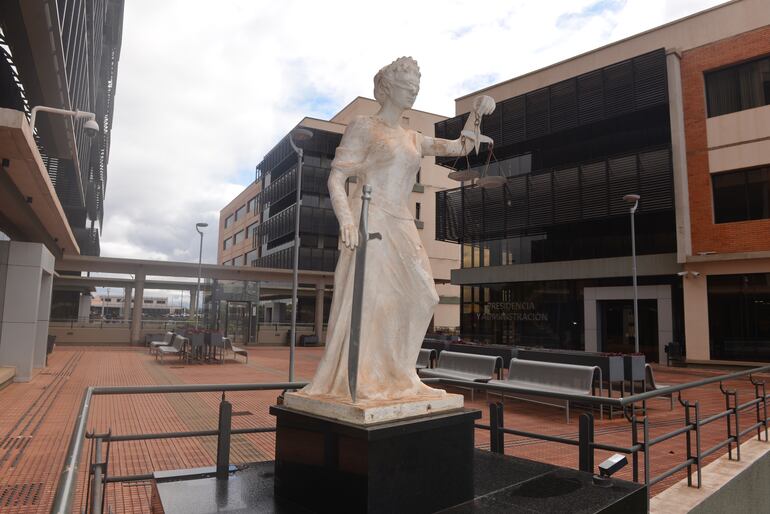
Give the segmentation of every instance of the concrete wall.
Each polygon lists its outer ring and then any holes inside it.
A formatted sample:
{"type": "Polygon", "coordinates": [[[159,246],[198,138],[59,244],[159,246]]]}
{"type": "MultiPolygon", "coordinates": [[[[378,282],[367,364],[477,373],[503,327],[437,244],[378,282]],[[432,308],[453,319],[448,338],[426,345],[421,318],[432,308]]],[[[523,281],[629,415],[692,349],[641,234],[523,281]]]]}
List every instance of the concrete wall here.
{"type": "Polygon", "coordinates": [[[43,244],[12,241],[0,241],[0,327],[0,366],[11,366],[16,368],[16,381],[27,381],[31,379],[35,370],[44,367],[46,362],[46,352],[54,266],[54,257],[43,244]]]}

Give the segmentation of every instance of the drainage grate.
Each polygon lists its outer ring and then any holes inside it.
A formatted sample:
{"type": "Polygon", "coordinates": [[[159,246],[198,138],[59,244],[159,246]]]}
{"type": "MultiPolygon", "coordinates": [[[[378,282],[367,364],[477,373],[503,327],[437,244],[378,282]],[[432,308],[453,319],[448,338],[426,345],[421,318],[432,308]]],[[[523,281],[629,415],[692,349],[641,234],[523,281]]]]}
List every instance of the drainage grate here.
{"type": "Polygon", "coordinates": [[[183,369],[186,367],[184,366],[171,366],[168,368],[173,369],[183,369]]]}
{"type": "Polygon", "coordinates": [[[254,414],[250,411],[233,411],[231,415],[232,416],[245,416],[252,415],[254,414]]]}
{"type": "Polygon", "coordinates": [[[12,507],[38,505],[43,484],[44,483],[39,482],[33,483],[16,484],[0,489],[0,507],[12,507]]]}

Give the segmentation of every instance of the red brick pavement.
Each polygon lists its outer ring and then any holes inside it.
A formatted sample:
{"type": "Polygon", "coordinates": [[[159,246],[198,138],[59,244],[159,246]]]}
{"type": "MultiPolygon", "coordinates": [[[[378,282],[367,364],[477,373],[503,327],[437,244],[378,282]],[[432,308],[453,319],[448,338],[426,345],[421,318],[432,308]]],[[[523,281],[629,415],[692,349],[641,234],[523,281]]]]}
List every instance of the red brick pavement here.
{"type": "MultiPolygon", "coordinates": [[[[173,358],[161,364],[143,350],[134,348],[59,347],[50,357],[49,366],[27,384],[13,384],[0,391],[0,513],[49,512],[70,435],[85,387],[93,385],[125,385],[280,382],[288,378],[287,348],[251,348],[249,363],[229,361],[222,365],[183,364],[173,358]]],[[[95,396],[87,426],[89,431],[125,434],[216,429],[219,397],[215,392],[159,395],[95,396]]],[[[163,470],[213,465],[217,448],[213,437],[112,443],[109,475],[131,475],[163,470]]],[[[507,399],[505,407],[505,425],[512,428],[576,438],[578,412],[573,413],[573,423],[565,424],[563,410],[507,399]]],[[[506,435],[506,454],[577,468],[576,447],[506,435]]],[[[274,403],[277,391],[228,393],[227,398],[233,404],[235,428],[274,425],[267,408],[274,403]]],[[[117,513],[149,513],[150,487],[147,481],[108,485],[106,502],[117,513]]],[[[272,459],[274,446],[273,433],[233,436],[231,459],[236,464],[272,459]]],[[[666,400],[650,401],[651,438],[683,425],[683,409],[677,405],[670,411],[666,400]]],[[[651,452],[651,473],[653,477],[685,459],[684,435],[653,448],[651,452]]],[[[630,444],[630,424],[621,417],[596,421],[596,441],[626,446],[630,444]]],[[[688,391],[686,398],[700,400],[703,417],[724,410],[724,398],[716,384],[688,391]]],[[[675,383],[692,381],[724,372],[699,369],[656,370],[658,382],[675,383]]],[[[309,380],[321,355],[322,349],[300,348],[296,360],[297,380],[309,380]]],[[[704,429],[702,447],[707,448],[726,438],[724,419],[704,429]]],[[[741,403],[755,396],[748,380],[730,382],[727,386],[737,389],[741,403]]],[[[75,503],[76,511],[83,505],[86,466],[82,466],[75,503]]],[[[485,394],[477,392],[475,402],[466,394],[466,406],[480,408],[487,419],[485,394]]],[[[686,476],[683,471],[655,486],[653,494],[686,476]]],[[[476,430],[476,446],[489,448],[488,431],[476,430]]],[[[740,423],[745,427],[755,419],[752,413],[745,413],[740,423]]],[[[631,478],[630,466],[621,472],[623,478],[631,478]]],[[[88,458],[89,444],[85,446],[82,463],[88,458]]],[[[597,463],[607,452],[597,452],[597,463]]],[[[721,451],[711,457],[709,461],[725,453],[721,451]]]]}

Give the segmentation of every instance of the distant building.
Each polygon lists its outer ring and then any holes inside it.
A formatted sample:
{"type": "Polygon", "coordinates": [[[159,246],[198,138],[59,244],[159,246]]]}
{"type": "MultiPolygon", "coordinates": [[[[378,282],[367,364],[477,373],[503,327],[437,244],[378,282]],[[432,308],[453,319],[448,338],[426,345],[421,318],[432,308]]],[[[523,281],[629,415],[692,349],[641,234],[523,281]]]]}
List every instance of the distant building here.
{"type": "MultiPolygon", "coordinates": [[[[124,312],[125,306],[124,296],[97,295],[93,295],[90,306],[90,313],[92,318],[101,319],[127,319],[124,312]]],[[[163,319],[173,315],[179,315],[186,314],[188,310],[176,305],[172,305],[168,297],[161,297],[143,296],[142,306],[143,319],[163,319]]],[[[132,297],[131,304],[131,309],[135,305],[132,297]]]]}
{"type": "MultiPolygon", "coordinates": [[[[227,264],[289,269],[293,266],[297,158],[286,135],[257,165],[257,180],[220,211],[219,264],[227,264]]],[[[355,116],[375,114],[379,106],[374,100],[358,97],[328,121],[305,117],[298,125],[313,131],[313,138],[303,143],[304,158],[302,180],[302,208],[301,212],[299,268],[304,270],[334,271],[339,253],[339,226],[331,206],[326,184],[335,152],[346,126],[355,116]]],[[[447,171],[434,163],[432,158],[426,158],[417,177],[410,200],[413,215],[429,257],[440,297],[432,327],[455,329],[459,323],[459,288],[449,284],[450,270],[459,266],[459,252],[453,244],[435,241],[435,192],[457,184],[447,178],[447,171]]],[[[401,122],[408,127],[432,136],[435,123],[446,118],[441,116],[409,109],[401,122]]],[[[278,322],[287,320],[284,293],[263,304],[261,321],[278,322]]],[[[305,292],[300,294],[298,315],[301,322],[312,322],[316,303],[322,295],[305,292]]],[[[322,296],[326,304],[324,319],[328,317],[331,295],[329,291],[322,296]]]]}
{"type": "MultiPolygon", "coordinates": [[[[436,136],[457,138],[475,96],[484,93],[496,99],[498,109],[483,121],[482,130],[496,140],[491,173],[507,176],[506,186],[486,191],[470,184],[438,194],[438,239],[462,245],[462,269],[452,271],[452,282],[462,287],[461,335],[485,342],[627,353],[634,350],[629,206],[622,197],[631,192],[642,196],[635,218],[639,282],[639,347],[652,361],[665,361],[664,346],[671,341],[685,341],[689,361],[770,361],[770,10],[764,0],[744,0],[727,3],[457,99],[457,117],[436,123],[436,136]]],[[[465,160],[438,159],[442,165],[463,169],[465,160]]],[[[470,166],[483,171],[486,154],[470,159],[470,166]]]]}

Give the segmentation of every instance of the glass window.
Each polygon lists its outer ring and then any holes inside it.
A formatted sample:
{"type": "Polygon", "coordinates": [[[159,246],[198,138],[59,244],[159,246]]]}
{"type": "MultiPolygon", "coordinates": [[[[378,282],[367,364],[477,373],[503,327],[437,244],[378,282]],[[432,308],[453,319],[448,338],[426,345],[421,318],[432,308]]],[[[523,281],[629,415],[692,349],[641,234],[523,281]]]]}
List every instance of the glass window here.
{"type": "Polygon", "coordinates": [[[223,249],[226,250],[233,246],[233,242],[232,238],[228,238],[224,240],[223,245],[223,249]]]}
{"type": "Polygon", "coordinates": [[[770,361],[770,274],[763,274],[707,276],[709,329],[712,359],[770,361]]]}
{"type": "Polygon", "coordinates": [[[254,197],[248,201],[246,206],[248,212],[256,212],[257,197],[256,196],[254,197]]]}
{"type": "Polygon", "coordinates": [[[708,73],[705,76],[709,118],[717,116],[770,104],[770,56],[720,70],[708,73]]]}
{"type": "Polygon", "coordinates": [[[252,224],[247,227],[245,237],[249,238],[253,237],[253,233],[255,228],[260,224],[258,222],[252,224]]]}
{"type": "Polygon", "coordinates": [[[253,250],[245,254],[245,264],[243,265],[249,266],[253,266],[258,257],[258,250],[253,250]]]}
{"type": "Polygon", "coordinates": [[[715,223],[720,223],[764,219],[770,218],[770,167],[723,173],[712,176],[715,223]]]}
{"type": "Polygon", "coordinates": [[[420,220],[421,210],[421,204],[418,202],[415,207],[415,218],[416,220],[420,220]]]}
{"type": "Polygon", "coordinates": [[[234,216],[232,214],[225,219],[224,226],[224,228],[227,228],[233,224],[234,220],[234,216]]]}
{"type": "Polygon", "coordinates": [[[245,231],[242,230],[234,234],[233,239],[233,244],[236,245],[243,241],[244,237],[245,231]]]}
{"type": "Polygon", "coordinates": [[[243,219],[246,214],[247,210],[247,206],[243,204],[235,213],[235,221],[237,221],[241,219],[243,219]]]}

